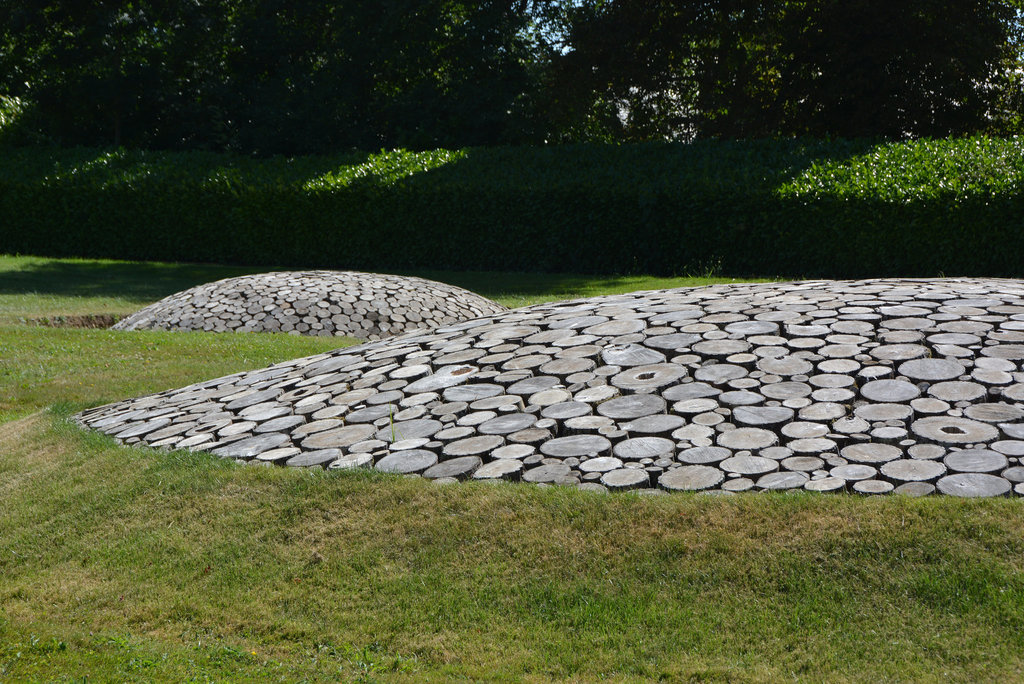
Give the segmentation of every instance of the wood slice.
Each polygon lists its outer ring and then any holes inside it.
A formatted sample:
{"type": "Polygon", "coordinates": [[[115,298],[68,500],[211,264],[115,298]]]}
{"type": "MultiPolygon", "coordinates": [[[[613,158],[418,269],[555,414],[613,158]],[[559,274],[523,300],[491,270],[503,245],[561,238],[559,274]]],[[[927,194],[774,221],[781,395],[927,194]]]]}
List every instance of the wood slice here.
{"type": "Polygon", "coordinates": [[[703,465],[688,465],[663,472],[658,479],[658,486],[669,491],[695,491],[708,489],[716,486],[724,480],[725,476],[723,472],[717,468],[703,465]]]}
{"type": "Polygon", "coordinates": [[[123,440],[139,437],[159,429],[171,423],[170,418],[157,418],[133,423],[118,432],[111,433],[116,439],[123,440]]]}
{"type": "Polygon", "coordinates": [[[492,458],[497,459],[515,459],[522,460],[536,453],[536,449],[534,446],[525,444],[511,444],[497,448],[491,454],[492,458]]]}
{"type": "Polygon", "coordinates": [[[895,494],[913,497],[918,497],[927,496],[935,493],[936,489],[935,485],[927,482],[906,482],[897,486],[894,491],[895,494]]]}
{"type": "Polygon", "coordinates": [[[953,380],[966,373],[965,367],[960,363],[951,359],[927,358],[922,358],[904,362],[898,368],[900,374],[917,381],[936,382],[953,380]]]}
{"type": "Polygon", "coordinates": [[[846,480],[838,477],[826,477],[821,479],[809,480],[803,485],[805,490],[819,492],[834,492],[844,490],[847,485],[846,480]]]}
{"type": "Polygon", "coordinates": [[[703,382],[693,382],[671,387],[662,392],[662,396],[667,400],[672,401],[682,401],[690,399],[695,399],[713,397],[722,393],[722,390],[703,382]]]}
{"type": "Polygon", "coordinates": [[[601,415],[616,420],[631,420],[651,415],[664,413],[666,408],[666,401],[656,394],[639,394],[614,398],[597,405],[597,412],[601,415]]]}
{"type": "MultiPolygon", "coordinates": [[[[751,348],[751,344],[745,340],[723,339],[718,340],[707,340],[693,344],[690,348],[693,352],[707,357],[722,358],[735,354],[746,352],[751,348]]],[[[705,378],[697,378],[702,380],[705,378]]]]}
{"type": "Polygon", "coordinates": [[[290,442],[289,436],[278,433],[272,433],[263,435],[251,436],[211,450],[211,453],[224,458],[245,459],[251,459],[268,450],[277,448],[290,442]]]}
{"type": "MultiPolygon", "coordinates": [[[[765,403],[766,397],[755,392],[745,390],[725,391],[716,398],[721,405],[730,407],[747,406],[755,406],[765,403]]],[[[733,382],[739,382],[739,380],[733,382]]]]}
{"type": "Polygon", "coordinates": [[[477,431],[484,435],[506,435],[530,427],[537,421],[537,417],[531,414],[523,413],[508,413],[486,421],[477,426],[477,431]]]}
{"type": "Polygon", "coordinates": [[[994,426],[984,423],[967,419],[948,416],[933,416],[920,419],[911,423],[911,432],[920,439],[931,442],[945,445],[976,444],[993,441],[999,437],[999,430],[994,426]]]}
{"type": "Polygon", "coordinates": [[[864,398],[876,403],[906,403],[920,396],[920,391],[914,384],[901,380],[874,380],[863,385],[860,390],[864,398]]]}
{"type": "Polygon", "coordinates": [[[766,373],[777,375],[785,377],[796,375],[805,375],[809,373],[813,370],[813,365],[805,359],[794,356],[785,356],[777,358],[764,358],[757,362],[757,368],[766,373]]]}
{"type": "Polygon", "coordinates": [[[644,346],[658,350],[679,351],[690,348],[695,343],[701,341],[702,337],[700,335],[689,333],[674,333],[649,337],[644,340],[644,346]]]}
{"type": "Polygon", "coordinates": [[[506,389],[506,393],[512,395],[529,396],[545,390],[560,386],[560,379],[554,376],[536,376],[534,377],[528,377],[513,383],[506,389]]]}
{"type": "Polygon", "coordinates": [[[878,475],[877,469],[871,466],[862,464],[851,464],[833,467],[830,471],[831,476],[847,481],[855,481],[874,478],[878,475]]]}
{"type": "Polygon", "coordinates": [[[1024,419],[1024,409],[1016,405],[1001,403],[983,403],[971,405],[964,409],[964,416],[970,419],[988,423],[1012,423],[1024,419]]]}
{"type": "Polygon", "coordinates": [[[774,472],[759,477],[756,482],[756,487],[765,490],[785,490],[802,488],[809,480],[808,474],[801,472],[774,472]]]}
{"type": "Polygon", "coordinates": [[[672,458],[675,451],[675,443],[671,440],[659,437],[638,437],[624,440],[616,444],[613,450],[615,456],[624,460],[638,460],[646,458],[656,459],[663,458],[672,458]]]}
{"type": "Polygon", "coordinates": [[[601,484],[610,490],[617,491],[632,489],[649,487],[651,482],[651,478],[649,473],[643,469],[635,468],[621,468],[604,473],[600,479],[601,484]]]}
{"type": "Polygon", "coordinates": [[[932,460],[906,459],[897,459],[883,464],[880,468],[881,472],[885,477],[898,483],[922,481],[933,481],[946,474],[947,470],[946,466],[942,463],[932,460]]]}
{"type": "Polygon", "coordinates": [[[837,447],[836,442],[830,439],[822,438],[807,438],[805,439],[798,439],[790,441],[786,446],[798,455],[806,455],[834,453],[837,447]]]}
{"type": "Polygon", "coordinates": [[[718,445],[735,451],[744,450],[757,450],[773,446],[778,443],[778,437],[774,432],[758,428],[736,428],[719,434],[717,438],[718,445]]]}
{"type": "Polygon", "coordinates": [[[1004,470],[1009,465],[1006,456],[997,452],[985,449],[969,449],[949,453],[943,461],[950,470],[956,473],[992,473],[1004,470]]]}
{"type": "Polygon", "coordinates": [[[621,425],[622,429],[629,433],[634,434],[663,435],[668,434],[685,425],[686,421],[680,416],[665,414],[658,414],[654,415],[642,417],[621,425]]]}
{"type": "Polygon", "coordinates": [[[404,388],[406,394],[413,394],[438,391],[465,383],[480,371],[474,366],[466,364],[454,364],[441,367],[433,374],[414,381],[404,388]]]}
{"type": "Polygon", "coordinates": [[[662,352],[636,344],[619,344],[606,347],[601,353],[601,358],[604,364],[611,366],[630,367],[664,363],[667,357],[662,352]]]}
{"type": "Polygon", "coordinates": [[[464,480],[474,473],[482,464],[482,460],[476,456],[464,456],[439,462],[423,471],[422,476],[427,479],[453,478],[459,480],[464,480]]]}
{"type": "Polygon", "coordinates": [[[504,444],[504,440],[501,436],[493,435],[482,435],[457,440],[450,442],[444,446],[442,451],[445,457],[451,457],[475,455],[483,457],[504,444]]]}
{"type": "Polygon", "coordinates": [[[508,480],[516,480],[521,476],[524,466],[521,460],[515,459],[496,459],[488,463],[484,464],[477,469],[473,474],[473,479],[480,480],[495,480],[499,479],[508,480]]]}
{"type": "Polygon", "coordinates": [[[893,493],[895,486],[891,483],[886,481],[873,479],[864,479],[853,483],[852,490],[860,494],[871,495],[881,495],[893,493]]]}
{"type": "Polygon", "coordinates": [[[715,385],[720,385],[732,380],[747,376],[748,371],[741,366],[730,364],[724,364],[718,363],[700,367],[693,372],[693,377],[698,381],[715,385]]]}
{"type": "MultiPolygon", "coordinates": [[[[879,464],[895,460],[901,457],[903,453],[901,449],[892,445],[877,443],[858,443],[843,448],[839,453],[843,458],[853,463],[868,464],[879,464]]],[[[853,479],[848,477],[844,479],[853,479]]]]}
{"type": "Polygon", "coordinates": [[[821,423],[811,422],[798,421],[785,424],[781,429],[782,435],[793,439],[805,439],[822,437],[830,432],[828,426],[821,423]]]}
{"type": "Polygon", "coordinates": [[[420,449],[392,453],[383,457],[376,463],[375,468],[380,471],[389,473],[404,474],[420,473],[439,462],[437,454],[431,451],[420,449]]]}
{"type": "Polygon", "coordinates": [[[368,453],[351,453],[342,456],[336,460],[329,463],[327,467],[331,470],[344,470],[356,468],[371,467],[373,464],[373,456],[368,453]]]}
{"type": "Polygon", "coordinates": [[[771,459],[755,456],[733,456],[722,461],[718,466],[726,472],[744,475],[761,475],[779,470],[779,462],[771,459]]]}
{"type": "Polygon", "coordinates": [[[792,456],[781,460],[780,463],[783,469],[796,472],[810,472],[824,468],[826,462],[821,458],[809,456],[792,456]]]}
{"type": "Polygon", "coordinates": [[[626,391],[654,390],[676,382],[681,378],[687,375],[687,371],[685,367],[673,364],[662,363],[632,367],[613,376],[610,381],[612,385],[626,391]]]}
{"type": "Polygon", "coordinates": [[[292,457],[285,461],[285,465],[289,467],[327,467],[327,465],[342,456],[342,450],[335,448],[329,448],[310,451],[306,451],[292,457]]]}
{"type": "Polygon", "coordinates": [[[545,464],[526,470],[523,474],[522,478],[524,482],[539,483],[551,483],[559,481],[566,477],[570,474],[571,470],[569,466],[562,464],[545,464]]]}
{"type": "MultiPolygon", "coordinates": [[[[500,385],[483,383],[477,383],[445,388],[443,394],[444,400],[448,402],[466,402],[471,403],[478,400],[500,395],[504,393],[504,389],[500,385]]],[[[408,388],[405,389],[406,394],[410,394],[408,388]]]]}
{"type": "Polygon", "coordinates": [[[941,493],[952,496],[968,498],[1005,496],[1011,489],[1011,483],[1003,478],[989,474],[977,473],[958,473],[941,478],[937,483],[937,488],[941,493]]]}
{"type": "Polygon", "coordinates": [[[306,420],[301,416],[282,416],[257,425],[253,431],[258,434],[272,432],[288,432],[301,425],[305,424],[306,420]]]}
{"type": "Polygon", "coordinates": [[[780,425],[790,422],[795,414],[793,409],[784,407],[760,406],[738,406],[732,410],[732,421],[738,425],[753,427],[766,427],[780,425]]]}
{"type": "Polygon", "coordinates": [[[810,396],[814,389],[808,383],[787,381],[764,385],[759,392],[768,398],[782,401],[810,396]]]}
{"type": "Polygon", "coordinates": [[[549,457],[561,459],[600,456],[608,455],[611,449],[611,442],[603,436],[582,434],[552,439],[540,445],[540,452],[549,457]]]}

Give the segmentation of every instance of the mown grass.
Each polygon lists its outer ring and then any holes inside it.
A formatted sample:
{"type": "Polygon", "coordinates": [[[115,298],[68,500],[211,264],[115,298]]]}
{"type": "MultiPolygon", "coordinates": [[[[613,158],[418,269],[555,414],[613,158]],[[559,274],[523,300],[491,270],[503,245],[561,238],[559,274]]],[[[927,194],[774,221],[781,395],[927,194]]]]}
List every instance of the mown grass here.
{"type": "MultiPolygon", "coordinates": [[[[134,262],[88,259],[57,259],[27,256],[0,255],[0,326],[59,316],[109,314],[122,317],[166,296],[199,284],[250,273],[289,269],[149,262],[134,262]]],[[[466,288],[511,307],[561,299],[662,288],[692,286],[736,281],[711,275],[671,278],[636,276],[597,276],[495,272],[458,272],[437,270],[408,272],[402,274],[429,278],[466,288]]]]}
{"type": "Polygon", "coordinates": [[[373,474],[240,467],[205,455],[126,448],[72,426],[67,417],[83,405],[160,389],[325,348],[339,341],[284,336],[121,333],[6,325],[0,328],[0,416],[0,571],[0,681],[416,681],[679,680],[712,681],[1016,680],[1024,677],[1024,510],[1016,499],[976,501],[807,495],[685,496],[598,495],[561,488],[472,484],[450,486],[373,474]]]}

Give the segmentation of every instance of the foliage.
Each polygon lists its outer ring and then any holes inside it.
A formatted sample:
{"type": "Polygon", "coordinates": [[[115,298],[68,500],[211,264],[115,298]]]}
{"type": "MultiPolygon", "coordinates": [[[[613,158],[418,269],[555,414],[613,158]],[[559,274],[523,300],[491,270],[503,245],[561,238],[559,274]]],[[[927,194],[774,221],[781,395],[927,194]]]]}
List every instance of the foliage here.
{"type": "Polygon", "coordinates": [[[202,152],[170,153],[24,148],[2,149],[0,163],[0,251],[46,255],[270,265],[347,267],[371,270],[426,269],[671,274],[703,272],[716,265],[731,274],[858,276],[959,274],[1008,275],[1020,273],[1024,254],[1018,247],[1024,204],[1019,190],[1024,174],[1024,140],[979,138],[876,144],[860,141],[707,142],[688,144],[589,145],[391,152],[359,156],[256,159],[202,152]]]}
{"type": "Polygon", "coordinates": [[[799,135],[894,138],[1021,130],[1022,0],[931,0],[892,2],[885,0],[349,0],[212,0],[178,3],[137,0],[73,3],[51,0],[0,3],[0,95],[21,99],[18,127],[4,132],[20,141],[52,140],[63,145],[121,145],[151,149],[209,149],[261,155],[406,147],[415,149],[555,141],[645,141],[702,137],[741,138],[799,135]]]}
{"type": "Polygon", "coordinates": [[[212,0],[208,2],[164,3],[151,0],[119,0],[97,3],[68,3],[57,0],[28,0],[0,5],[0,92],[21,97],[33,105],[24,115],[34,129],[63,144],[109,144],[151,148],[226,149],[261,154],[402,145],[424,147],[495,142],[523,134],[517,100],[528,90],[521,32],[526,18],[501,1],[466,3],[443,0],[349,0],[327,3],[310,0],[212,0]]]}
{"type": "Polygon", "coordinates": [[[1017,0],[992,0],[893,2],[886,0],[772,0],[754,3],[743,0],[590,0],[569,27],[569,51],[553,65],[553,79],[561,95],[554,108],[556,120],[577,136],[581,119],[589,121],[599,137],[627,140],[704,136],[734,138],[788,135],[891,138],[956,135],[986,130],[1019,130],[1019,101],[1006,99],[1019,89],[1021,51],[1024,33],[1017,0]]]}

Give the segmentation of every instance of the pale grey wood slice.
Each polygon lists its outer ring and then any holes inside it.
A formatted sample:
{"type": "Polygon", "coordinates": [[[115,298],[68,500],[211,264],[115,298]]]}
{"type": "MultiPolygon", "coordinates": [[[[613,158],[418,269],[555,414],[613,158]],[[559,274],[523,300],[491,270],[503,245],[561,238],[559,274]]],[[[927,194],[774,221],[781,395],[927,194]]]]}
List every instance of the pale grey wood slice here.
{"type": "Polygon", "coordinates": [[[349,470],[359,468],[370,468],[373,464],[373,456],[368,453],[351,453],[342,456],[336,460],[329,463],[327,467],[331,470],[349,470]]]}
{"type": "Polygon", "coordinates": [[[672,491],[696,491],[709,489],[718,485],[724,480],[725,474],[717,468],[703,465],[687,465],[662,473],[658,479],[658,486],[664,489],[672,491]]]}
{"type": "Polygon", "coordinates": [[[900,448],[892,445],[877,443],[858,443],[840,449],[840,455],[849,462],[864,464],[879,464],[895,460],[903,456],[900,448]]]}
{"type": "Polygon", "coordinates": [[[726,472],[742,475],[761,475],[772,472],[777,471],[780,464],[776,460],[755,456],[733,456],[722,461],[718,466],[726,472]]]}
{"type": "Polygon", "coordinates": [[[677,454],[677,460],[683,463],[693,465],[702,465],[719,463],[732,456],[733,452],[726,448],[714,446],[700,446],[684,449],[677,454]]]}
{"type": "Polygon", "coordinates": [[[211,450],[213,454],[226,458],[243,459],[251,459],[268,450],[277,448],[290,443],[289,436],[277,433],[248,437],[211,450]]]}
{"type": "Polygon", "coordinates": [[[860,494],[871,495],[881,495],[893,493],[895,487],[892,483],[883,480],[869,479],[855,481],[852,486],[853,491],[860,494]]]}
{"type": "Polygon", "coordinates": [[[900,459],[883,463],[880,468],[881,473],[887,478],[897,483],[912,482],[931,482],[946,474],[947,468],[943,463],[931,460],[909,459],[900,459]]]}
{"type": "Polygon", "coordinates": [[[609,456],[598,457],[585,460],[579,464],[578,469],[584,473],[603,473],[622,468],[623,464],[622,460],[618,458],[609,456]]]}
{"type": "Polygon", "coordinates": [[[663,398],[655,394],[639,394],[635,395],[617,397],[597,405],[597,412],[601,415],[616,420],[630,420],[665,412],[667,404],[663,398]]]}
{"type": "Polygon", "coordinates": [[[847,485],[846,480],[838,477],[826,477],[819,479],[813,479],[808,481],[803,485],[805,490],[817,492],[835,492],[844,490],[847,485]]]}
{"type": "Polygon", "coordinates": [[[830,476],[847,481],[856,481],[873,478],[877,476],[878,472],[876,468],[869,465],[861,464],[850,464],[833,467],[830,471],[830,476]]]}
{"type": "Polygon", "coordinates": [[[375,468],[383,472],[403,474],[421,473],[438,462],[438,455],[431,451],[420,449],[392,453],[385,456],[376,463],[375,468]]]}
{"type": "Polygon", "coordinates": [[[546,464],[529,469],[524,472],[522,477],[523,481],[533,483],[551,483],[556,482],[568,476],[571,471],[569,466],[562,464],[546,464]]]}
{"type": "Polygon", "coordinates": [[[718,434],[717,445],[733,450],[758,450],[776,445],[779,440],[778,435],[771,431],[759,428],[739,428],[718,434]]]}
{"type": "Polygon", "coordinates": [[[530,427],[537,421],[537,417],[531,414],[519,413],[509,413],[484,422],[478,426],[477,431],[485,435],[507,435],[530,427]]]}
{"type": "Polygon", "coordinates": [[[480,480],[514,480],[519,478],[524,468],[522,461],[518,459],[496,459],[479,467],[473,474],[473,479],[480,480]]]}
{"type": "Polygon", "coordinates": [[[431,437],[442,429],[443,425],[440,421],[432,419],[417,419],[413,420],[396,422],[376,431],[374,438],[382,441],[389,442],[426,437],[431,437]]]}
{"type": "Polygon", "coordinates": [[[860,389],[861,394],[864,398],[877,403],[905,403],[920,396],[920,390],[914,385],[904,380],[874,380],[863,385],[860,389]]]}
{"type": "Polygon", "coordinates": [[[981,403],[966,407],[964,411],[964,416],[969,419],[990,423],[1012,423],[1024,419],[1024,408],[1015,404],[997,403],[981,403]]]}
{"type": "Polygon", "coordinates": [[[324,449],[309,451],[305,451],[286,460],[285,465],[289,467],[326,467],[332,462],[342,456],[342,450],[335,448],[324,449]]]}
{"type": "Polygon", "coordinates": [[[423,478],[432,479],[451,478],[459,480],[463,480],[471,476],[482,464],[482,460],[476,456],[465,456],[442,461],[426,469],[422,474],[423,478]]]}
{"type": "Polygon", "coordinates": [[[604,364],[611,366],[629,367],[663,363],[667,360],[665,354],[654,349],[636,344],[629,343],[608,346],[601,353],[601,358],[604,364]]]}
{"type": "Polygon", "coordinates": [[[732,410],[732,419],[738,425],[753,427],[767,427],[783,425],[794,419],[795,411],[790,408],[779,406],[738,406],[732,410]]]}
{"type": "Polygon", "coordinates": [[[944,459],[944,464],[955,473],[994,473],[1007,469],[1008,463],[1006,456],[997,452],[985,449],[970,449],[950,452],[944,459]]]}
{"type": "Polygon", "coordinates": [[[801,488],[810,480],[806,473],[798,472],[774,472],[759,477],[756,482],[756,487],[765,490],[785,490],[801,488]]]}
{"type": "Polygon", "coordinates": [[[933,416],[920,419],[912,423],[910,427],[912,433],[918,438],[926,441],[943,445],[952,445],[975,444],[993,441],[999,437],[999,430],[994,426],[974,420],[949,416],[933,416]]]}
{"type": "Polygon", "coordinates": [[[899,365],[898,369],[900,374],[916,381],[939,382],[953,380],[966,373],[966,369],[962,364],[952,359],[925,358],[907,361],[899,365]]]}
{"type": "Polygon", "coordinates": [[[599,435],[574,435],[554,439],[544,442],[540,447],[541,453],[547,456],[561,459],[600,456],[608,455],[611,449],[611,442],[606,438],[599,435]]]}
{"type": "Polygon", "coordinates": [[[1011,483],[1003,478],[994,475],[979,473],[958,473],[941,478],[937,483],[937,488],[941,493],[952,496],[969,498],[1005,496],[1011,489],[1011,483]]]}
{"type": "Polygon", "coordinates": [[[647,458],[655,459],[664,458],[672,458],[675,451],[675,443],[668,439],[648,436],[627,439],[619,442],[614,446],[613,452],[615,456],[623,460],[639,460],[647,458]]]}
{"type": "Polygon", "coordinates": [[[604,473],[600,479],[600,483],[610,490],[617,491],[646,487],[650,487],[650,476],[645,470],[632,468],[621,468],[604,473]]]}

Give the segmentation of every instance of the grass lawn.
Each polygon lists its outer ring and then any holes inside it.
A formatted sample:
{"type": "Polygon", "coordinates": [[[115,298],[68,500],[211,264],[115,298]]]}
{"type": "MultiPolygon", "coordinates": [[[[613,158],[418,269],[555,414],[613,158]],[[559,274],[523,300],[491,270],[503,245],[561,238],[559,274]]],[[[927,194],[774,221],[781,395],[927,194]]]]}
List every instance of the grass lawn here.
{"type": "MultiPolygon", "coordinates": [[[[1020,500],[915,499],[789,494],[728,497],[603,495],[560,488],[475,484],[447,486],[381,475],[235,466],[205,455],[130,449],[72,426],[66,418],[79,408],[329,349],[347,341],[265,334],[129,333],[24,325],[17,320],[69,314],[124,313],[191,284],[240,273],[227,268],[75,261],[0,257],[0,681],[418,681],[429,680],[574,681],[1018,680],[1024,677],[1024,513],[1020,500]]],[[[461,281],[433,274],[511,303],[660,285],[660,281],[475,273],[461,281]]]]}

